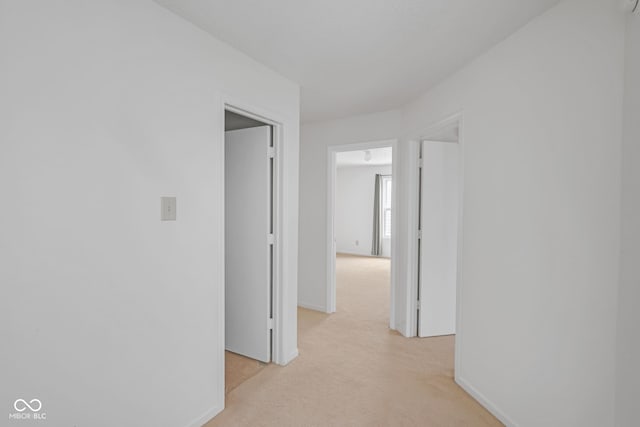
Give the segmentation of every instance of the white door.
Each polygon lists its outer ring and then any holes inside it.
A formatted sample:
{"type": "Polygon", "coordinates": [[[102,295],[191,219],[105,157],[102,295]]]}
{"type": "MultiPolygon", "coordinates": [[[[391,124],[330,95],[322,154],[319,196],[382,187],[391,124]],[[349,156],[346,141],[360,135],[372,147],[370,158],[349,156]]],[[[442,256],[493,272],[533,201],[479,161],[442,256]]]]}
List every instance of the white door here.
{"type": "Polygon", "coordinates": [[[227,350],[268,363],[271,358],[271,334],[270,327],[271,307],[271,201],[272,171],[269,150],[271,143],[271,127],[265,126],[225,132],[225,259],[226,276],[225,291],[225,342],[227,350]]]}
{"type": "Polygon", "coordinates": [[[422,164],[420,198],[420,251],[418,301],[418,336],[423,337],[455,334],[456,300],[459,186],[458,188],[459,173],[458,143],[423,141],[422,146],[422,164]]]}

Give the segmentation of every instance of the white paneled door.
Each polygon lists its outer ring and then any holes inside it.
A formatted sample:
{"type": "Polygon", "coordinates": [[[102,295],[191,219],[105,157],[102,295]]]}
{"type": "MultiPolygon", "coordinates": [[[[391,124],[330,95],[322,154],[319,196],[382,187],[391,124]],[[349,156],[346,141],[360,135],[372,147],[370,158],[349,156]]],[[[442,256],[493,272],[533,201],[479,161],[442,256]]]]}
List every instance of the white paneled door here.
{"type": "Polygon", "coordinates": [[[454,334],[456,321],[457,250],[458,242],[459,196],[459,147],[457,143],[423,141],[422,146],[422,162],[420,190],[420,247],[418,303],[418,336],[423,337],[454,334]]]}
{"type": "Polygon", "coordinates": [[[272,191],[271,126],[263,126],[225,132],[225,263],[226,273],[225,296],[225,342],[226,350],[265,362],[271,361],[271,275],[272,223],[271,219],[272,191]]]}

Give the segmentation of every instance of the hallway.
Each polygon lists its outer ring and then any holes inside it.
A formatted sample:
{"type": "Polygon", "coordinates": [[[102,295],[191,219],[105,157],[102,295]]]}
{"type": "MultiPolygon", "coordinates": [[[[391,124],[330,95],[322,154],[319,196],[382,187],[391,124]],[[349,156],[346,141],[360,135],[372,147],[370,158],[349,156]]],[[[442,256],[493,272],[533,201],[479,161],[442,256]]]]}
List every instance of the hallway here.
{"type": "Polygon", "coordinates": [[[205,426],[491,426],[503,425],[453,382],[453,336],[424,339],[407,339],[389,329],[389,277],[390,261],[386,259],[340,255],[337,260],[337,313],[330,315],[299,308],[299,357],[286,367],[270,365],[227,394],[226,410],[205,426]]]}

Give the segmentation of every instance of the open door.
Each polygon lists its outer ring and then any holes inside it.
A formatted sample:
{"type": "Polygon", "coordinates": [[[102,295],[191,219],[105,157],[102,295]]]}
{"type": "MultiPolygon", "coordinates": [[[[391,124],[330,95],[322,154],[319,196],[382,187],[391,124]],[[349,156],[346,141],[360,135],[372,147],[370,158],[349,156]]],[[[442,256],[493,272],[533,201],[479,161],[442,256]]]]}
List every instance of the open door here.
{"type": "Polygon", "coordinates": [[[273,242],[272,225],[272,134],[270,125],[225,132],[225,267],[226,271],[225,292],[225,348],[232,352],[265,362],[271,362],[271,330],[272,246],[273,242]]]}
{"type": "Polygon", "coordinates": [[[459,200],[459,147],[457,143],[445,142],[424,141],[421,148],[422,160],[420,187],[420,220],[418,311],[418,336],[423,337],[455,334],[456,318],[457,253],[458,237],[459,200]]]}

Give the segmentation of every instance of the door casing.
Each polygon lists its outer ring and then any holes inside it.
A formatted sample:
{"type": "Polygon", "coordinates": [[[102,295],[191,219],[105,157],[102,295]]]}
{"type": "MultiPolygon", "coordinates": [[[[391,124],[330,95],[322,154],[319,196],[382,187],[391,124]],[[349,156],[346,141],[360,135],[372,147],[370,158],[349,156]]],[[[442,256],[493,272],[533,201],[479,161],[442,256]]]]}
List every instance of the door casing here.
{"type": "Polygon", "coordinates": [[[220,401],[225,402],[225,270],[225,245],[224,232],[225,228],[224,205],[225,171],[224,167],[225,149],[224,139],[225,135],[225,111],[230,111],[265,123],[273,127],[273,146],[276,154],[273,163],[273,232],[274,236],[272,274],[273,278],[272,295],[272,313],[273,319],[272,342],[272,362],[279,365],[285,365],[297,356],[297,351],[293,354],[285,354],[284,345],[284,324],[295,320],[289,319],[286,313],[284,285],[283,279],[284,263],[283,249],[284,245],[284,230],[283,223],[284,203],[283,199],[284,187],[284,163],[282,158],[284,139],[284,118],[273,112],[235,98],[227,96],[222,96],[217,122],[221,124],[220,141],[217,154],[222,160],[223,167],[217,173],[217,188],[222,196],[217,202],[223,208],[217,224],[220,234],[224,237],[217,242],[219,253],[223,254],[218,275],[218,293],[216,321],[218,325],[217,362],[218,378],[224,379],[217,386],[217,391],[220,401]]]}
{"type": "Polygon", "coordinates": [[[327,278],[325,312],[330,313],[336,312],[336,270],[335,261],[336,257],[335,238],[335,204],[336,182],[336,156],[338,152],[357,151],[388,147],[392,147],[392,174],[394,178],[392,182],[391,249],[391,272],[390,295],[390,328],[394,330],[396,283],[394,271],[397,267],[397,238],[398,234],[397,207],[397,170],[398,143],[397,139],[386,140],[329,146],[327,154],[327,191],[326,258],[326,270],[327,278]]]}
{"type": "Polygon", "coordinates": [[[461,302],[464,291],[463,262],[463,246],[464,176],[465,141],[464,122],[464,115],[462,111],[450,115],[421,129],[407,136],[405,141],[408,145],[410,161],[407,166],[409,193],[407,203],[407,218],[409,226],[409,238],[406,243],[408,272],[407,281],[402,285],[406,287],[407,300],[401,306],[406,309],[406,315],[407,319],[406,330],[400,331],[403,335],[411,337],[417,336],[417,304],[419,260],[418,255],[419,197],[418,167],[419,148],[422,141],[432,139],[444,130],[457,124],[459,129],[458,142],[459,149],[458,188],[459,195],[458,210],[457,275],[456,288],[456,320],[454,377],[457,383],[460,369],[460,351],[458,351],[463,340],[463,331],[462,322],[463,312],[461,302]]]}

